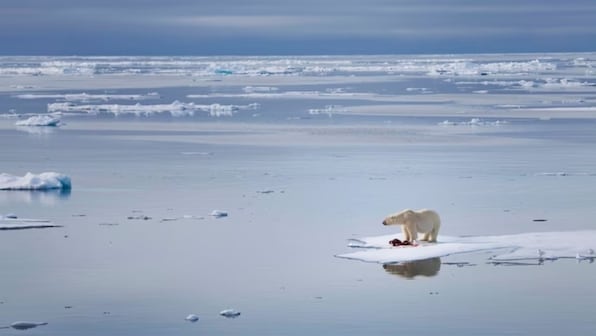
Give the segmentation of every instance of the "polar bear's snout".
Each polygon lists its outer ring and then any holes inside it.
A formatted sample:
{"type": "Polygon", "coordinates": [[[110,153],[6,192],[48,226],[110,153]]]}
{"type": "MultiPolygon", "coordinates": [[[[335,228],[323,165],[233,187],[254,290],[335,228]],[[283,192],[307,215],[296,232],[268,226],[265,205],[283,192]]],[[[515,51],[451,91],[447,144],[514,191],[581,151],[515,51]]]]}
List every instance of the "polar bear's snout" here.
{"type": "Polygon", "coordinates": [[[387,225],[387,221],[385,220],[383,220],[382,224],[385,225],[387,225]]]}

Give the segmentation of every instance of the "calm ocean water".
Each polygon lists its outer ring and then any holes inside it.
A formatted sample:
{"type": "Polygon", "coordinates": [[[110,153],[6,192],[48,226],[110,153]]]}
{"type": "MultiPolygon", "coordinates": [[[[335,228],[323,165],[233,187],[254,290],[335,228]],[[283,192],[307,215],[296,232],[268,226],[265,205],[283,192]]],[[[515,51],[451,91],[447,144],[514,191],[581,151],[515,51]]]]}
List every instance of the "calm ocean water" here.
{"type": "MultiPolygon", "coordinates": [[[[549,97],[548,108],[592,109],[594,74],[588,73],[591,55],[573,55],[562,61],[521,59],[522,70],[494,55],[477,61],[440,62],[439,78],[427,74],[428,64],[411,74],[404,62],[391,63],[394,72],[387,75],[385,59],[363,62],[370,67],[351,77],[352,68],[339,61],[326,65],[336,72],[305,76],[309,64],[282,66],[301,73],[276,73],[280,63],[266,63],[271,74],[253,74],[254,63],[228,63],[226,67],[176,66],[193,72],[202,83],[196,87],[149,84],[135,88],[49,88],[89,74],[67,72],[55,78],[8,72],[5,58],[3,83],[33,83],[41,88],[15,87],[1,94],[0,106],[7,115],[0,119],[0,172],[23,175],[27,172],[57,171],[72,177],[72,192],[0,192],[0,214],[14,213],[22,217],[50,219],[62,228],[0,232],[0,327],[22,319],[49,323],[26,332],[0,328],[0,334],[63,335],[202,335],[386,335],[399,333],[483,335],[590,334],[596,329],[595,312],[594,264],[569,260],[514,266],[497,266],[487,263],[488,254],[457,255],[402,265],[384,265],[339,259],[333,256],[348,251],[347,238],[394,233],[398,230],[381,226],[383,216],[406,207],[432,207],[442,214],[444,235],[487,235],[526,232],[594,229],[596,191],[595,120],[587,118],[540,118],[546,111],[533,117],[515,118],[494,116],[501,107],[475,100],[479,95],[503,105],[540,100],[549,97]],[[65,125],[52,129],[15,127],[13,114],[44,113],[50,104],[66,102],[79,107],[75,115],[62,114],[65,125]],[[439,115],[363,115],[344,110],[373,105],[418,106],[435,111],[439,115]],[[185,106],[196,113],[178,117],[156,111],[156,105],[175,102],[209,104],[207,109],[185,106]],[[83,92],[106,95],[159,93],[159,98],[92,97],[88,102],[63,95],[83,92]],[[133,105],[150,105],[148,116],[112,115],[117,109],[106,104],[133,105]],[[219,71],[245,72],[213,82],[212,73],[200,78],[195,71],[219,71]],[[441,112],[478,106],[484,124],[470,123],[473,113],[441,112]],[[523,81],[535,81],[530,90],[510,95],[511,86],[522,87],[523,81]],[[243,313],[233,320],[217,314],[230,307],[243,313]],[[228,211],[228,218],[210,217],[212,210],[228,211]],[[21,93],[63,96],[18,98],[21,93]],[[183,320],[190,313],[200,316],[196,324],[183,320]],[[252,102],[260,104],[257,110],[242,108],[252,102]],[[231,111],[210,105],[236,105],[231,111]],[[348,92],[368,95],[364,98],[344,95],[348,92]],[[472,93],[487,88],[495,93],[472,93]],[[393,78],[402,71],[408,79],[393,78]],[[438,125],[447,119],[457,125],[438,125]]],[[[92,69],[101,82],[100,68],[114,72],[128,65],[122,61],[92,69]]],[[[45,66],[65,67],[64,63],[46,61],[45,66]]]]}

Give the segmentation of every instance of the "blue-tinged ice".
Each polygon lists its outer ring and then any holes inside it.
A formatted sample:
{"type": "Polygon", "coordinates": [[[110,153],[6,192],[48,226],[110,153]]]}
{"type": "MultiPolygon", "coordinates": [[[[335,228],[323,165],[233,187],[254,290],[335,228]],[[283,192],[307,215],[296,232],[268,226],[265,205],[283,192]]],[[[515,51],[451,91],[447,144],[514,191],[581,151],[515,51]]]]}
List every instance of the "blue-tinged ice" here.
{"type": "Polygon", "coordinates": [[[58,189],[65,190],[69,190],[73,187],[69,176],[60,173],[52,172],[46,172],[39,174],[34,174],[29,172],[24,176],[20,177],[5,173],[0,173],[0,190],[53,190],[58,189]]]}

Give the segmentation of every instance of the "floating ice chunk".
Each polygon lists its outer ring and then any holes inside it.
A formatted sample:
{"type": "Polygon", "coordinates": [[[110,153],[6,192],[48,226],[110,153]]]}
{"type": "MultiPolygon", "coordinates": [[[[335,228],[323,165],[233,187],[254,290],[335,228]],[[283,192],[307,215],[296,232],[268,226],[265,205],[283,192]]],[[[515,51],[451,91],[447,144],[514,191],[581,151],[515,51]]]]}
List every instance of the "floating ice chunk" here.
{"type": "Polygon", "coordinates": [[[14,214],[7,214],[3,216],[0,214],[0,230],[14,230],[35,229],[46,228],[61,227],[63,226],[54,224],[50,220],[44,219],[37,219],[19,218],[14,214]]]}
{"type": "Polygon", "coordinates": [[[62,227],[62,225],[53,224],[50,220],[40,219],[31,219],[9,218],[0,216],[0,230],[15,230],[36,229],[49,228],[62,227]]]}
{"type": "Polygon", "coordinates": [[[161,222],[172,221],[176,221],[184,219],[197,220],[202,220],[205,218],[201,216],[189,215],[184,215],[180,217],[173,217],[163,218],[160,220],[161,222]]]}
{"type": "Polygon", "coordinates": [[[310,115],[315,115],[326,114],[331,117],[334,113],[346,113],[349,111],[343,107],[339,105],[326,105],[325,108],[321,109],[309,109],[308,111],[310,115]]]}
{"type": "Polygon", "coordinates": [[[224,309],[226,310],[222,310],[219,314],[227,318],[235,318],[241,315],[241,312],[238,311],[234,309],[224,309]]]}
{"type": "Polygon", "coordinates": [[[545,172],[543,173],[539,173],[535,175],[542,176],[567,176],[570,174],[566,172],[545,172]]]}
{"type": "Polygon", "coordinates": [[[33,116],[25,120],[21,120],[16,122],[17,127],[18,126],[51,126],[55,127],[60,125],[60,119],[54,116],[46,115],[39,115],[37,116],[33,116]]]}
{"type": "Polygon", "coordinates": [[[9,326],[15,329],[20,330],[24,330],[29,329],[48,324],[47,322],[38,322],[22,321],[18,321],[13,323],[9,326]]]}
{"type": "Polygon", "coordinates": [[[555,89],[569,89],[595,85],[594,83],[586,82],[580,82],[575,80],[571,80],[566,78],[557,79],[551,78],[547,78],[542,86],[542,87],[546,88],[555,89]]]}
{"type": "Polygon", "coordinates": [[[455,122],[447,120],[446,120],[437,124],[440,126],[499,126],[504,125],[510,123],[507,121],[503,121],[499,120],[493,121],[484,121],[479,118],[473,118],[469,121],[455,122]]]}
{"type": "Polygon", "coordinates": [[[280,90],[276,87],[260,86],[247,86],[243,88],[243,91],[247,93],[254,93],[271,92],[280,90]]]}
{"type": "Polygon", "coordinates": [[[14,96],[20,99],[58,99],[71,102],[87,102],[98,101],[121,100],[136,100],[155,99],[159,99],[160,95],[156,92],[151,92],[146,94],[89,94],[85,93],[71,94],[21,94],[14,96]]]}
{"type": "Polygon", "coordinates": [[[431,91],[427,88],[422,87],[422,88],[413,87],[409,87],[405,89],[407,90],[405,91],[409,92],[413,92],[428,93],[432,93],[432,91],[431,91]]]}
{"type": "Polygon", "coordinates": [[[181,152],[182,155],[193,155],[208,156],[213,155],[213,152],[181,152]]]}
{"type": "Polygon", "coordinates": [[[584,172],[577,172],[571,173],[573,172],[544,172],[535,174],[537,176],[554,176],[558,177],[575,176],[596,176],[596,173],[584,172]]]}
{"type": "Polygon", "coordinates": [[[96,114],[109,113],[117,116],[120,115],[132,114],[138,116],[149,116],[155,114],[168,113],[175,117],[193,116],[197,112],[206,112],[213,116],[229,116],[241,110],[254,110],[259,107],[259,103],[253,103],[246,105],[226,105],[216,104],[204,105],[175,101],[170,104],[143,105],[138,103],[133,105],[113,104],[79,105],[70,102],[62,103],[51,103],[47,105],[48,112],[77,113],[96,114]]]}
{"type": "Polygon", "coordinates": [[[596,231],[572,231],[568,232],[547,232],[497,236],[471,236],[462,237],[440,236],[438,243],[432,243],[420,242],[418,247],[393,248],[388,242],[397,235],[389,235],[357,239],[351,239],[348,246],[360,251],[337,255],[340,258],[359,260],[369,262],[384,263],[405,262],[480,251],[507,251],[493,256],[489,259],[496,262],[503,261],[510,262],[524,260],[555,260],[563,258],[576,258],[578,254],[582,256],[594,256],[593,252],[596,247],[596,231]]]}
{"type": "Polygon", "coordinates": [[[45,172],[38,175],[28,172],[25,176],[21,177],[4,173],[0,173],[0,190],[49,190],[56,189],[69,190],[72,186],[70,177],[66,176],[66,175],[54,172],[45,172]]]}
{"type": "Polygon", "coordinates": [[[194,314],[190,314],[184,319],[191,322],[197,322],[199,320],[199,316],[198,316],[194,314]]]}
{"type": "Polygon", "coordinates": [[[228,217],[228,213],[224,211],[217,210],[213,210],[211,214],[211,216],[215,217],[216,218],[228,217]]]}

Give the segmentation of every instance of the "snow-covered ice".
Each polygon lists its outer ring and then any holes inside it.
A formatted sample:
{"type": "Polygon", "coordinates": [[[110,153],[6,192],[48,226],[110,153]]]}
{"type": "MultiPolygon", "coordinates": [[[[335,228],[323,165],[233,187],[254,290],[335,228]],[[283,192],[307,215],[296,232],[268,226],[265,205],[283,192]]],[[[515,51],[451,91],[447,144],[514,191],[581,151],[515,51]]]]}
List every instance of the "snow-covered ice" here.
{"type": "Polygon", "coordinates": [[[44,219],[20,218],[13,214],[0,215],[0,230],[15,230],[32,229],[45,228],[62,227],[62,225],[53,224],[50,220],[44,219]]]}
{"type": "Polygon", "coordinates": [[[489,260],[496,261],[551,260],[563,258],[592,257],[596,248],[596,231],[572,231],[568,232],[542,232],[495,236],[467,236],[463,237],[445,236],[439,236],[438,243],[419,242],[419,247],[392,247],[388,242],[398,235],[387,235],[350,240],[349,247],[357,248],[357,251],[338,255],[336,257],[386,264],[413,261],[445,256],[483,251],[490,251],[495,254],[489,260]]]}
{"type": "Polygon", "coordinates": [[[69,94],[34,94],[36,93],[21,94],[14,96],[20,99],[54,99],[72,102],[87,102],[98,101],[121,100],[136,100],[159,99],[160,95],[156,92],[152,92],[145,94],[89,94],[85,93],[69,94]]]}
{"type": "Polygon", "coordinates": [[[228,216],[228,212],[219,210],[213,210],[210,215],[216,218],[221,218],[226,217],[228,216]]]}
{"type": "Polygon", "coordinates": [[[211,116],[219,117],[222,116],[230,116],[241,110],[254,110],[258,108],[259,104],[253,103],[245,105],[224,105],[215,103],[207,105],[191,103],[184,103],[179,101],[175,101],[169,104],[164,104],[144,105],[139,103],[131,105],[119,104],[96,104],[78,105],[70,102],[62,103],[50,103],[47,107],[48,112],[55,112],[85,114],[91,114],[93,115],[105,113],[113,114],[117,116],[120,115],[132,114],[138,116],[148,116],[161,113],[168,113],[175,117],[193,116],[198,112],[206,112],[211,116]]]}
{"type": "Polygon", "coordinates": [[[61,189],[66,190],[72,188],[71,180],[68,176],[60,173],[52,172],[46,172],[39,174],[35,174],[28,172],[24,177],[16,176],[5,173],[0,173],[0,190],[44,190],[61,189]]]}
{"type": "Polygon", "coordinates": [[[439,123],[438,124],[438,125],[443,126],[499,126],[504,125],[509,123],[510,122],[501,120],[491,121],[485,121],[479,118],[473,118],[468,121],[455,122],[453,121],[446,120],[439,123]]]}
{"type": "Polygon", "coordinates": [[[191,322],[197,322],[199,320],[199,316],[195,314],[190,314],[184,319],[191,322]]]}
{"type": "Polygon", "coordinates": [[[24,120],[20,120],[15,123],[18,126],[53,126],[51,127],[59,126],[61,122],[59,118],[55,116],[49,115],[37,115],[24,120]]]}

